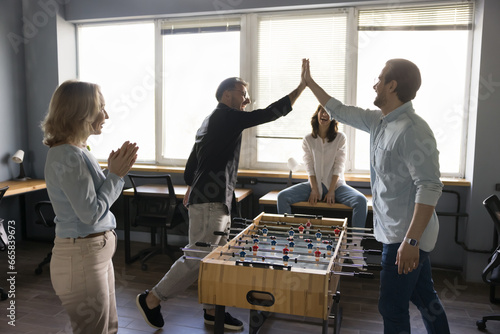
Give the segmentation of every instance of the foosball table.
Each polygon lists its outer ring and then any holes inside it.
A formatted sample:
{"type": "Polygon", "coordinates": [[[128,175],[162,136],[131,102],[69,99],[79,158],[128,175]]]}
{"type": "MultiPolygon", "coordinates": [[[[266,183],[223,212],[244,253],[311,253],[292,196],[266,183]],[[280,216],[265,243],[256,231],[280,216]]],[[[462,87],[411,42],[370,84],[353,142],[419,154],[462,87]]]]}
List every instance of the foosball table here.
{"type": "Polygon", "coordinates": [[[372,274],[364,271],[363,264],[356,264],[350,259],[362,259],[362,251],[358,241],[365,235],[366,231],[356,232],[347,228],[347,219],[315,218],[305,216],[301,217],[262,213],[225,244],[214,249],[201,260],[198,285],[199,303],[216,304],[216,315],[214,333],[223,333],[225,306],[250,309],[250,333],[256,333],[269,313],[281,313],[322,319],[322,334],[328,333],[329,323],[333,319],[334,334],[338,332],[340,324],[338,306],[340,295],[338,288],[340,276],[345,275],[371,278],[372,274]],[[342,271],[346,266],[356,270],[342,271]]]}

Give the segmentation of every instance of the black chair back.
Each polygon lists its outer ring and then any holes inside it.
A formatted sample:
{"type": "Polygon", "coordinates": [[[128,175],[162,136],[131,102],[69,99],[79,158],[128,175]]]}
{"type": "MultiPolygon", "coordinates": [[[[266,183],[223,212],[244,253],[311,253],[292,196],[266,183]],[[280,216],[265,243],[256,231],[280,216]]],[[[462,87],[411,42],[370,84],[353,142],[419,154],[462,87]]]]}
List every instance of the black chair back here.
{"type": "MultiPolygon", "coordinates": [[[[495,291],[494,287],[500,285],[500,244],[493,253],[488,260],[488,265],[484,269],[482,273],[482,278],[484,282],[490,284],[490,301],[493,303],[500,303],[500,299],[495,297],[495,291]]],[[[497,234],[500,233],[500,199],[495,195],[491,195],[483,201],[483,204],[487,210],[491,217],[494,223],[497,234]]]]}
{"type": "Polygon", "coordinates": [[[0,188],[0,202],[6,192],[9,188],[9,186],[4,186],[6,187],[0,188]]]}
{"type": "Polygon", "coordinates": [[[50,201],[41,201],[35,204],[35,212],[38,218],[36,222],[37,223],[45,226],[50,228],[55,226],[54,218],[55,220],[55,214],[52,205],[50,201]]]}
{"type": "Polygon", "coordinates": [[[162,223],[168,228],[172,227],[173,219],[177,204],[176,194],[169,174],[153,175],[138,175],[129,173],[128,175],[134,190],[134,202],[136,210],[136,216],[134,221],[134,225],[153,226],[157,226],[162,223]],[[157,192],[153,197],[145,191],[141,191],[141,187],[162,187],[168,189],[168,193],[163,196],[159,197],[157,192]]]}
{"type": "Polygon", "coordinates": [[[483,204],[487,210],[491,217],[494,223],[497,234],[500,234],[500,199],[495,195],[491,195],[483,201],[483,204]]]}

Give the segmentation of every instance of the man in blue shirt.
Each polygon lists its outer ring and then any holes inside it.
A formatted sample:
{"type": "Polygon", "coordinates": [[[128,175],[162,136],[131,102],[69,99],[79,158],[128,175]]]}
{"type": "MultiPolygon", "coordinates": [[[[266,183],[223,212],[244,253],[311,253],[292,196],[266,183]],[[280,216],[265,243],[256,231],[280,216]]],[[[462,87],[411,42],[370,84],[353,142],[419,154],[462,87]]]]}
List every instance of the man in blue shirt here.
{"type": "Polygon", "coordinates": [[[367,110],[351,106],[347,106],[329,95],[311,78],[309,60],[303,60],[303,75],[307,85],[331,116],[341,122],[370,133],[370,168],[374,218],[374,232],[377,240],[383,244],[382,264],[379,309],[384,321],[384,333],[410,333],[409,301],[413,302],[421,312],[428,333],[449,333],[447,317],[433,286],[429,253],[435,246],[439,228],[435,207],[440,196],[443,185],[440,180],[438,153],[433,133],[426,122],[414,112],[412,101],[421,85],[420,71],[414,63],[404,59],[392,59],[387,62],[376,83],[373,87],[377,95],[374,104],[381,110],[367,110]]]}

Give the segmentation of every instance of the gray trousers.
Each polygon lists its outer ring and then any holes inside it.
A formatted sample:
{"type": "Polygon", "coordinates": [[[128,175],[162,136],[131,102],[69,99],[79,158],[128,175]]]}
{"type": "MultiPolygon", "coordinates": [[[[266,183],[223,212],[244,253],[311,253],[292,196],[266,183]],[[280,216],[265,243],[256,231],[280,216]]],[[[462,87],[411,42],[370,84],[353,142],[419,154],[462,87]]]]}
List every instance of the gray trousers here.
{"type": "MultiPolygon", "coordinates": [[[[204,203],[202,204],[193,204],[189,206],[188,214],[189,216],[189,244],[185,247],[190,249],[211,250],[203,247],[197,247],[194,243],[199,242],[211,243],[213,245],[224,245],[227,241],[225,237],[218,236],[214,235],[213,231],[228,231],[231,221],[227,206],[222,203],[204,203]]],[[[200,264],[200,260],[188,259],[181,257],[176,261],[165,275],[151,291],[159,299],[164,301],[176,294],[183,291],[193,284],[198,278],[200,264]]],[[[184,255],[196,257],[204,257],[199,253],[187,252],[184,255]]],[[[213,309],[214,305],[204,305],[204,309],[213,309]]]]}

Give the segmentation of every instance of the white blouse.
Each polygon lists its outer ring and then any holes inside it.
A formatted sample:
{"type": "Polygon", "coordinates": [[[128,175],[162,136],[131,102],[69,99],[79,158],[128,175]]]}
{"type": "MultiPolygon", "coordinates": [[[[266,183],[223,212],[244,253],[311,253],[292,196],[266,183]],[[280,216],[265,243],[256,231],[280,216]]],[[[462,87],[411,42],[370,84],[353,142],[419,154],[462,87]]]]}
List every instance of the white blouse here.
{"type": "Polygon", "coordinates": [[[334,174],[339,176],[335,189],[342,185],[345,185],[344,173],[346,156],[346,137],[344,133],[338,131],[336,138],[331,142],[325,141],[317,135],[317,138],[313,138],[311,134],[306,135],[303,140],[304,157],[303,158],[308,176],[316,176],[318,188],[321,197],[323,196],[321,183],[323,184],[329,189],[334,174]]]}

